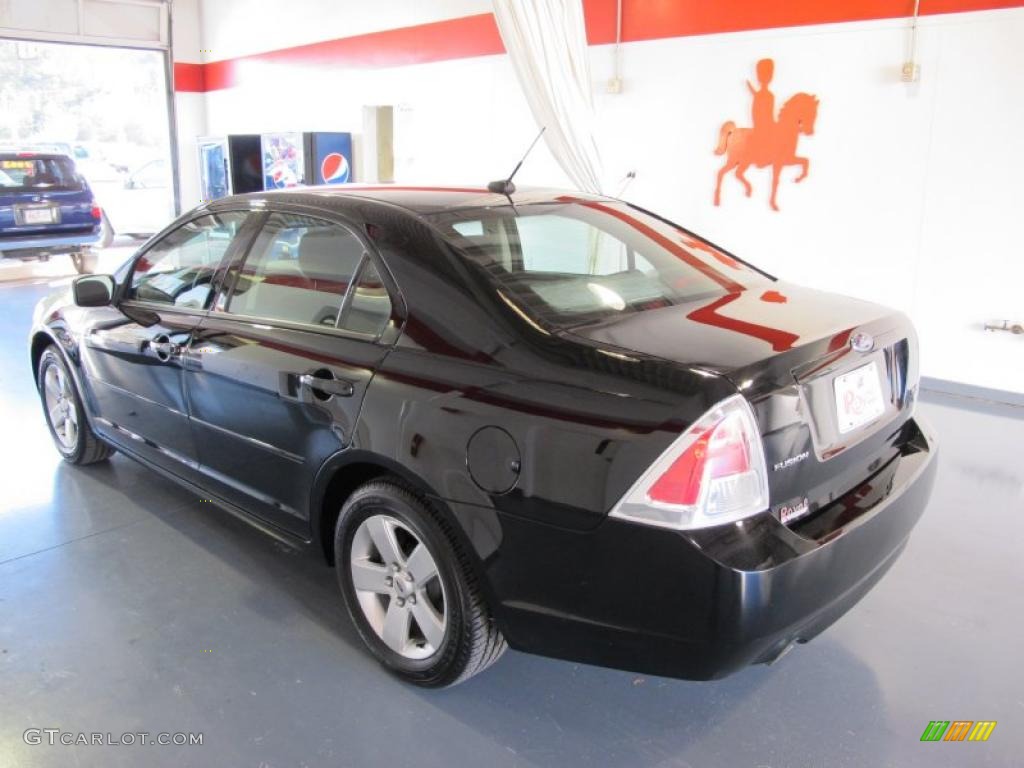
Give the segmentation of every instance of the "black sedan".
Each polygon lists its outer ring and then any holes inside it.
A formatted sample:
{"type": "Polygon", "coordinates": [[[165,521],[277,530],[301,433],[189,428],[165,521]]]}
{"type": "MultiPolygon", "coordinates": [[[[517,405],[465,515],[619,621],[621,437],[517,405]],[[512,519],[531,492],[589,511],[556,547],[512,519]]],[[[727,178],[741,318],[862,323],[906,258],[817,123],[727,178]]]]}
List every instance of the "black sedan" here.
{"type": "Polygon", "coordinates": [[[388,669],[421,686],[448,686],[487,668],[506,648],[674,677],[708,679],[775,658],[819,633],[856,603],[894,563],[929,499],[936,467],[934,440],[913,415],[918,385],[917,342],[906,317],[883,307],[781,282],[668,220],[614,199],[542,190],[498,194],[475,188],[417,188],[388,186],[294,190],[229,198],[196,208],[152,239],[115,275],[79,277],[70,292],[40,302],[30,340],[32,365],[56,447],[74,465],[103,460],[116,450],[181,483],[279,539],[311,545],[335,568],[344,603],[368,648],[388,669]]]}

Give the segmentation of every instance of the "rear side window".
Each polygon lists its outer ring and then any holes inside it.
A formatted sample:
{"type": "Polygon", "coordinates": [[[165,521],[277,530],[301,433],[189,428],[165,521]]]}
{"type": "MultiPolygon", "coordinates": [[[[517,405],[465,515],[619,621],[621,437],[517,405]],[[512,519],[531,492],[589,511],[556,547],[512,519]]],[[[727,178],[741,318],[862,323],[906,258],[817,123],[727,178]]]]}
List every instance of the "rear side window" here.
{"type": "Polygon", "coordinates": [[[72,161],[65,157],[20,157],[9,155],[0,155],[0,189],[12,192],[26,191],[37,192],[44,192],[48,190],[78,191],[83,188],[72,161]]]}
{"type": "Polygon", "coordinates": [[[343,301],[365,251],[362,242],[349,230],[339,225],[300,214],[271,213],[236,278],[234,288],[227,307],[228,313],[274,320],[336,328],[343,301]]]}
{"type": "Polygon", "coordinates": [[[375,336],[379,336],[385,329],[392,315],[392,304],[385,286],[374,263],[367,257],[363,264],[358,281],[354,287],[349,301],[344,308],[339,324],[344,329],[375,336]]]}
{"type": "Polygon", "coordinates": [[[514,304],[517,310],[556,327],[570,327],[605,320],[621,314],[686,303],[719,294],[739,292],[770,281],[768,277],[682,229],[631,206],[613,201],[565,198],[563,202],[469,209],[436,214],[431,218],[459,257],[478,269],[476,273],[493,286],[500,301],[514,304]]]}
{"type": "Polygon", "coordinates": [[[138,258],[134,266],[128,289],[127,298],[194,309],[208,309],[213,290],[213,280],[224,254],[235,238],[248,214],[243,212],[227,212],[204,216],[193,220],[172,231],[138,258]]]}

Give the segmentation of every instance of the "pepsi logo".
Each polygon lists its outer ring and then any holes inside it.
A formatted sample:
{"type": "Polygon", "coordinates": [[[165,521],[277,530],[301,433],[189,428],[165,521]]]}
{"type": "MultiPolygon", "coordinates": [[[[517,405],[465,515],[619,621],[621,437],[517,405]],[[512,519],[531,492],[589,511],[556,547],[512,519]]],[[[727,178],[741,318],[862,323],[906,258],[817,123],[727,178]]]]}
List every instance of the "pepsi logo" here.
{"type": "Polygon", "coordinates": [[[322,182],[330,184],[333,183],[344,183],[349,180],[350,170],[349,164],[345,156],[340,153],[333,152],[326,155],[323,159],[320,170],[322,182]]]}

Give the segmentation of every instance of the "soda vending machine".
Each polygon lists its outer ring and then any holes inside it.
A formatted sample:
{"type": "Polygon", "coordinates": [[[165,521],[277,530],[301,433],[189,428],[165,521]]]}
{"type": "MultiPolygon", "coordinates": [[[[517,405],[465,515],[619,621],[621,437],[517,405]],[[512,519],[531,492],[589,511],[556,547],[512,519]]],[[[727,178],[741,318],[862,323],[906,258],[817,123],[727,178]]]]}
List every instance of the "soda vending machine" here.
{"type": "Polygon", "coordinates": [[[353,181],[352,144],[351,134],[346,132],[281,132],[262,135],[263,189],[277,189],[303,185],[317,185],[346,183],[353,181]]]}
{"type": "Polygon", "coordinates": [[[305,134],[305,153],[307,160],[307,183],[319,185],[348,183],[354,181],[353,166],[353,149],[351,132],[310,132],[305,134]]]}
{"type": "Polygon", "coordinates": [[[201,195],[202,201],[210,201],[233,194],[259,191],[263,190],[262,168],[260,154],[260,135],[231,135],[223,137],[201,137],[197,139],[201,195]]]}
{"type": "Polygon", "coordinates": [[[262,174],[263,189],[269,190],[295,187],[306,183],[306,172],[303,142],[303,134],[297,132],[263,133],[261,140],[262,174]]]}

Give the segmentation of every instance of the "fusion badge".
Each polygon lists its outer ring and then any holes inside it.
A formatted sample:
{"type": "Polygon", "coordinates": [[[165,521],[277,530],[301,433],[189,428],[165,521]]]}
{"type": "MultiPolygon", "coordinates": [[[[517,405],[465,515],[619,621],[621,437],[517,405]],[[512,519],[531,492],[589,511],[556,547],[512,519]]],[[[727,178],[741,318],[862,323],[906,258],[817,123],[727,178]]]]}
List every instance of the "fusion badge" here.
{"type": "Polygon", "coordinates": [[[806,460],[809,456],[809,451],[805,451],[801,453],[778,462],[774,463],[773,467],[773,471],[777,472],[788,468],[806,460]]]}

